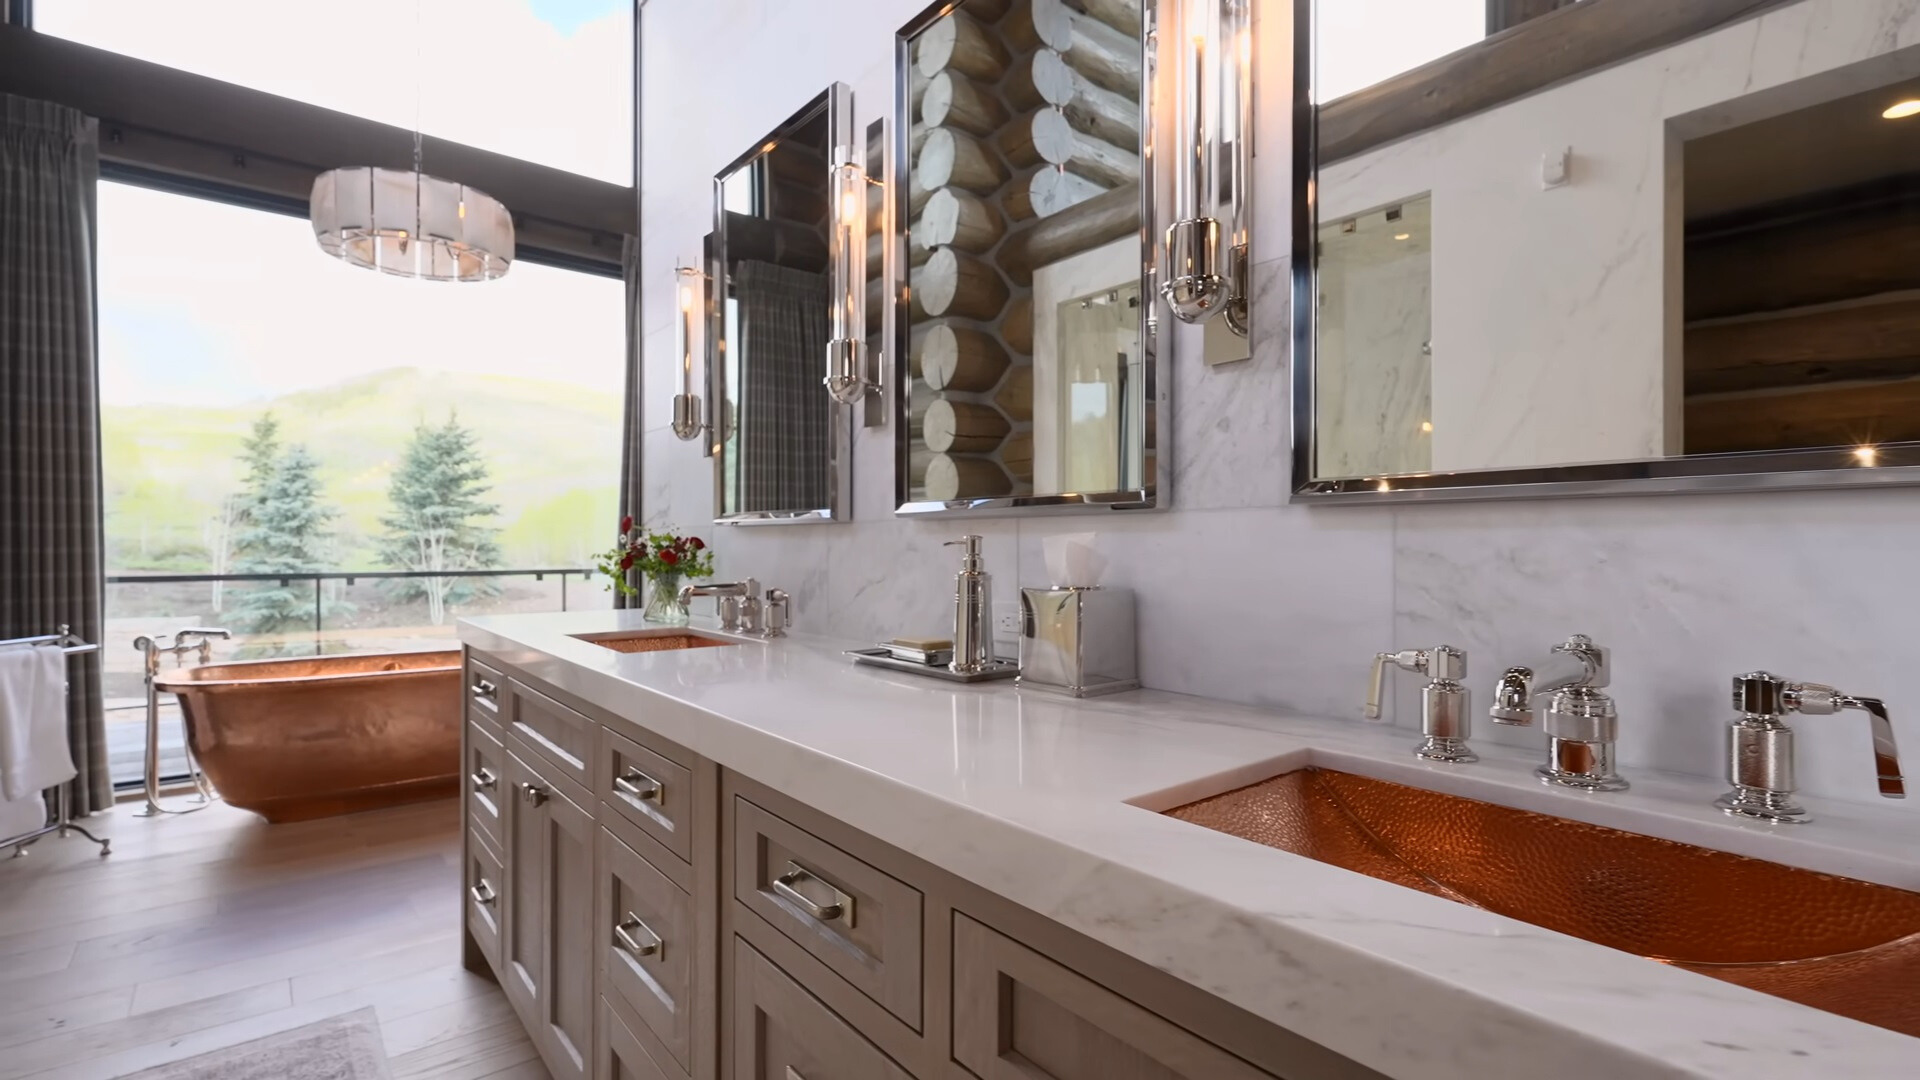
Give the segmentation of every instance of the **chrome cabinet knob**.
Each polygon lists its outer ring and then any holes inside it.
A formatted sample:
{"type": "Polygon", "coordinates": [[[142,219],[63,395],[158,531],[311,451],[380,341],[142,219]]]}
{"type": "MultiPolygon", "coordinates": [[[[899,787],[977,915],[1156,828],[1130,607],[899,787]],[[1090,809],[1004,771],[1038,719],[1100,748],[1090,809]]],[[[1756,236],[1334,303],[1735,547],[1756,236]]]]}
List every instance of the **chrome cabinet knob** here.
{"type": "Polygon", "coordinates": [[[549,790],[545,787],[529,783],[523,783],[519,785],[521,795],[524,801],[536,807],[544,804],[549,798],[549,790]]]}

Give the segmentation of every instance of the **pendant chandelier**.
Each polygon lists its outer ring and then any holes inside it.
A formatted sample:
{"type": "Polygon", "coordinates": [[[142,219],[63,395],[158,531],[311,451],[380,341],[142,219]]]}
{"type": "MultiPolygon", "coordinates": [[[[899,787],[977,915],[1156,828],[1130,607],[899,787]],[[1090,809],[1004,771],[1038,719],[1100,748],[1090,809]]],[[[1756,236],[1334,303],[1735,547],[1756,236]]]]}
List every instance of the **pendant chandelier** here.
{"type": "Polygon", "coordinates": [[[421,168],[421,134],[414,132],[414,166],[411,171],[373,167],[338,168],[320,174],[314,181],[310,203],[311,224],[322,250],[351,264],[403,277],[462,282],[492,280],[506,274],[514,255],[514,229],[510,214],[498,200],[465,185],[425,174],[421,168]]]}

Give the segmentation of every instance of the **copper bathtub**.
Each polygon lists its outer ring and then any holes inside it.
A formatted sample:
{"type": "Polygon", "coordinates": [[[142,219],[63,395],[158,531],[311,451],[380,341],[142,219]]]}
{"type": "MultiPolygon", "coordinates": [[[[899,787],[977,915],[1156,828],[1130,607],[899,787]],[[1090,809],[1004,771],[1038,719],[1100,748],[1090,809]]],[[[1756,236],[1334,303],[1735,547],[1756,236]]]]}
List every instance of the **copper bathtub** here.
{"type": "Polygon", "coordinates": [[[456,794],[460,760],[461,654],[456,651],[330,656],[221,663],[162,673],[157,688],[179,695],[190,749],[225,802],[263,815],[270,823],[303,820],[456,794]]]}

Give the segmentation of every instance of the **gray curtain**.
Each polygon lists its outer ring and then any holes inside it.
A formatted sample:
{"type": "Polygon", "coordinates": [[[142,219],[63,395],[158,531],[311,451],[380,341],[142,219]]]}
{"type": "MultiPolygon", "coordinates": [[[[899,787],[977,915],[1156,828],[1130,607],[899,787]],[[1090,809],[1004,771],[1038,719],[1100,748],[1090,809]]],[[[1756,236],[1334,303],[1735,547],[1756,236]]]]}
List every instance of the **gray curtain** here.
{"type": "MultiPolygon", "coordinates": [[[[5,115],[0,118],[0,638],[53,633],[63,623],[86,640],[102,644],[103,534],[99,445],[94,275],[97,124],[65,107],[2,94],[5,115]]],[[[72,786],[72,811],[82,815],[111,805],[98,653],[70,657],[69,729],[78,777],[72,786]]]]}
{"type": "Polygon", "coordinates": [[[742,511],[812,510],[828,506],[830,402],[823,383],[828,332],[828,281],[825,275],[754,261],[742,261],[733,275],[742,349],[740,410],[742,511]]]}

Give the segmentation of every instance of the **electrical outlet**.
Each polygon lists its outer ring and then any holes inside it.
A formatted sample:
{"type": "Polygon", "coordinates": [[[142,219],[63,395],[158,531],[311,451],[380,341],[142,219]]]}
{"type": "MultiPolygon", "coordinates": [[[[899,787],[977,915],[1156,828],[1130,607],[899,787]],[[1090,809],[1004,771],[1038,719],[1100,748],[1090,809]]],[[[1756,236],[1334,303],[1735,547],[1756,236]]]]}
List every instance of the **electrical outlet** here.
{"type": "Polygon", "coordinates": [[[1021,632],[1020,604],[1016,602],[998,602],[993,605],[994,631],[996,638],[1017,639],[1021,632]]]}

